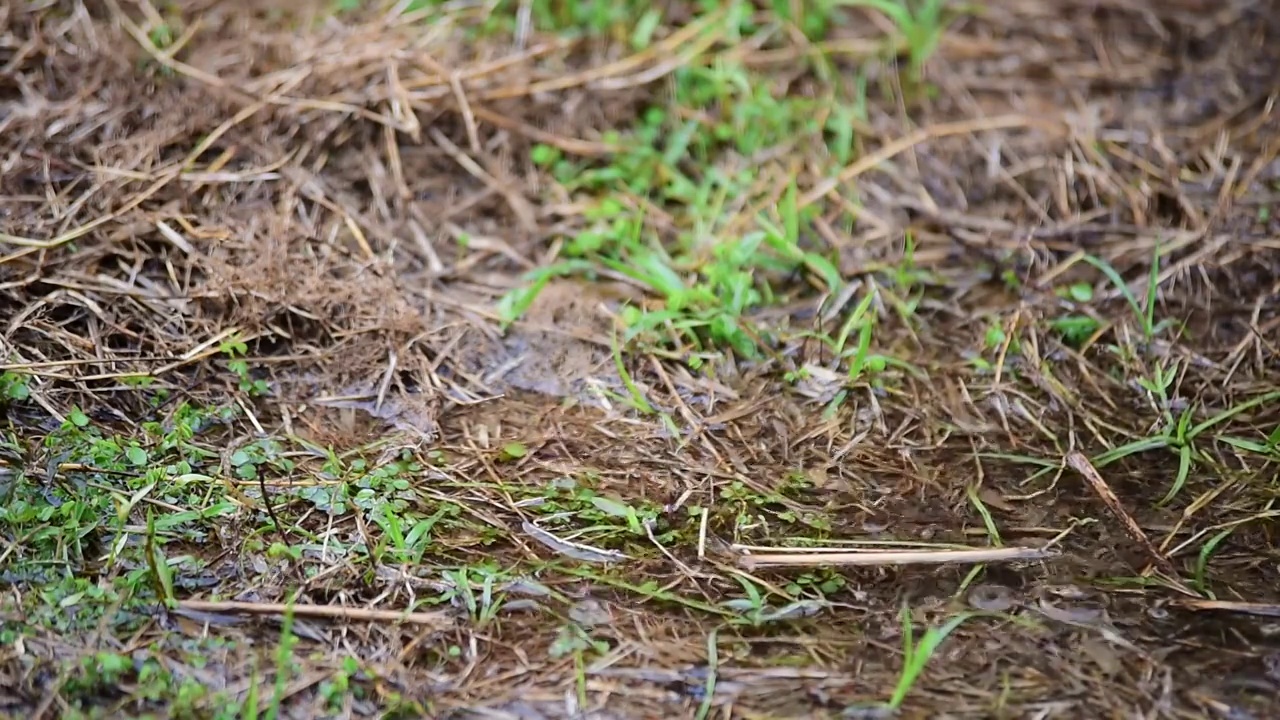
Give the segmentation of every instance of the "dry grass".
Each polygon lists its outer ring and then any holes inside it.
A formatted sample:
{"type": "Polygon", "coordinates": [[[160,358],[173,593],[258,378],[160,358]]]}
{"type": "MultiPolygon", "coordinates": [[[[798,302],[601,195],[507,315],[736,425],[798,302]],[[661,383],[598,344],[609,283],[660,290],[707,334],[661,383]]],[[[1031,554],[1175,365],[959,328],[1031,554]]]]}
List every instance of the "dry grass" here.
{"type": "MultiPolygon", "coordinates": [[[[784,28],[766,41],[731,37],[724,16],[676,4],[645,50],[608,38],[519,31],[523,46],[472,34],[484,10],[460,2],[426,26],[414,18],[252,2],[185,2],[164,13],[147,4],[113,0],[0,7],[0,340],[6,393],[0,516],[0,711],[24,716],[361,717],[387,712],[436,717],[872,717],[863,706],[906,692],[901,717],[1268,717],[1280,707],[1274,526],[1280,411],[1277,115],[1278,3],[996,1],[951,25],[919,91],[874,57],[885,28],[873,12],[814,43],[784,28]],[[622,301],[657,309],[663,302],[624,265],[557,280],[505,334],[499,297],[565,254],[601,202],[530,159],[538,145],[605,167],[630,149],[613,135],[671,93],[674,72],[721,57],[763,73],[798,98],[828,90],[813,53],[847,76],[865,68],[872,86],[847,164],[802,141],[720,163],[751,175],[750,189],[723,206],[716,237],[737,237],[796,188],[806,250],[831,259],[847,288],[824,287],[810,273],[757,274],[777,295],[740,319],[765,349],[756,359],[663,327],[613,354],[622,301]],[[857,376],[824,345],[864,297],[876,319],[869,351],[893,361],[857,376]],[[938,627],[957,622],[917,680],[904,670],[904,627],[938,627]]],[[[640,193],[616,197],[670,247],[690,232],[681,209],[640,193]]]]}

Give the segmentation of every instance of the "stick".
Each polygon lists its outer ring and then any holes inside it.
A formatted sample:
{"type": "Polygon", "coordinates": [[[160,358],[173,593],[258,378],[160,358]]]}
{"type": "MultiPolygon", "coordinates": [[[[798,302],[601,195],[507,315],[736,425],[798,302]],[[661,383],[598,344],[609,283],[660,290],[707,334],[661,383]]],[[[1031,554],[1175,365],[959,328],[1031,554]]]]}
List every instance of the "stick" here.
{"type": "Polygon", "coordinates": [[[452,623],[451,614],[443,611],[430,613],[356,608],[339,606],[298,604],[291,606],[275,603],[256,603],[250,602],[186,600],[178,602],[178,609],[196,612],[227,613],[242,613],[258,615],[283,615],[291,611],[296,616],[342,619],[356,621],[367,621],[432,625],[443,625],[452,623]]]}
{"type": "Polygon", "coordinates": [[[1086,456],[1078,451],[1072,451],[1066,455],[1066,463],[1084,477],[1122,525],[1127,535],[1140,546],[1157,566],[1172,578],[1176,578],[1177,574],[1171,563],[1154,545],[1138,524],[1124,508],[1117,497],[1086,456]]]}
{"type": "Polygon", "coordinates": [[[1280,605],[1275,604],[1237,601],[1223,601],[1195,599],[1191,600],[1179,600],[1172,603],[1176,606],[1198,611],[1221,611],[1265,617],[1280,617],[1280,605]]]}
{"type": "Polygon", "coordinates": [[[1002,561],[1037,560],[1055,557],[1058,553],[1046,549],[1026,547],[1009,547],[977,550],[841,552],[830,553],[796,552],[772,553],[740,556],[738,564],[747,569],[769,566],[789,566],[804,567],[830,565],[863,566],[997,562],[1002,561]]]}

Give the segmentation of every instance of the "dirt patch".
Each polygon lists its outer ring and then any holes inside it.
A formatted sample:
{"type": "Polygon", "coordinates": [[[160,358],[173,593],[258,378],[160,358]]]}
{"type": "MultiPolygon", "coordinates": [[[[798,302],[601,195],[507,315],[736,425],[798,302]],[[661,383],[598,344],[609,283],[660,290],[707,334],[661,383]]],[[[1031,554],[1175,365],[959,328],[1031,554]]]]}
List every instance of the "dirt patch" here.
{"type": "Polygon", "coordinates": [[[614,321],[624,302],[635,304],[643,300],[643,294],[622,284],[605,285],[557,279],[540,291],[518,324],[500,336],[472,329],[453,349],[452,364],[460,370],[480,379],[480,384],[496,392],[511,389],[542,394],[554,398],[568,398],[594,405],[602,403],[601,392],[626,393],[616,368],[611,348],[616,335],[623,332],[614,321]]]}
{"type": "MultiPolygon", "coordinates": [[[[1275,79],[1280,71],[1280,6],[1272,2],[1127,4],[1007,0],[954,24],[918,88],[859,50],[883,34],[876,17],[835,26],[821,45],[782,30],[700,44],[699,21],[661,29],[651,48],[540,32],[506,45],[475,35],[472,9],[454,8],[430,28],[374,15],[292,14],[257,3],[185,3],[165,53],[151,5],[56,3],[0,9],[0,308],[5,424],[0,463],[3,617],[0,683],[6,713],[127,715],[182,706],[196,717],[277,697],[289,716],[574,717],[881,717],[897,693],[902,717],[1271,717],[1280,706],[1274,505],[1280,407],[1275,79]],[[729,216],[682,228],[675,207],[635,192],[623,199],[648,213],[631,250],[710,237],[664,277],[683,289],[717,272],[742,295],[768,277],[777,301],[750,316],[764,350],[750,359],[671,330],[669,346],[618,345],[642,405],[621,380],[613,350],[625,306],[672,307],[647,284],[563,278],[548,283],[520,320],[502,332],[495,303],[531,270],[560,262],[599,201],[553,160],[626,157],[610,129],[630,124],[671,91],[678,70],[727,75],[735,61],[762,68],[795,95],[865,72],[869,90],[849,164],[797,143],[713,167],[754,168],[745,200],[684,194],[729,216]],[[847,283],[837,294],[814,289],[825,267],[736,266],[715,255],[746,235],[778,178],[795,181],[806,224],[793,246],[827,261],[847,283]],[[868,565],[810,561],[818,550],[862,554],[887,548],[918,554],[868,565]],[[918,679],[910,673],[924,628],[950,629],[918,679]],[[743,554],[790,553],[792,567],[756,568],[743,554]],[[955,550],[996,553],[979,564],[944,559],[955,550]],[[848,323],[858,311],[877,319],[873,333],[848,323]],[[807,62],[815,46],[834,58],[827,69],[807,62]]],[[[675,163],[648,165],[672,149],[664,135],[636,165],[604,170],[675,186],[706,149],[692,141],[675,163]]],[[[717,100],[716,113],[778,109],[753,95],[758,105],[717,100]]],[[[686,108],[682,128],[723,119],[686,108]]],[[[742,131],[773,121],[762,111],[742,131]]]]}

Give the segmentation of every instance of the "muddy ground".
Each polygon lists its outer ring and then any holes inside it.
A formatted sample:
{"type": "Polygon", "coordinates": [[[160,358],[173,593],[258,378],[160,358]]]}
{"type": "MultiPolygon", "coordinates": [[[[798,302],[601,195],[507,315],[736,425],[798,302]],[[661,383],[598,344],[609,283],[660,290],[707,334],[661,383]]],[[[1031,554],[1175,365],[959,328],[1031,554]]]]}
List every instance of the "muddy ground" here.
{"type": "MultiPolygon", "coordinates": [[[[899,717],[1118,718],[1262,718],[1280,715],[1280,566],[1274,524],[1280,442],[1280,220],[1271,211],[1280,191],[1280,3],[995,0],[949,25],[918,89],[894,81],[894,64],[877,65],[856,155],[834,181],[799,146],[744,161],[775,205],[789,179],[816,216],[802,232],[853,289],[834,293],[801,271],[770,279],[779,295],[741,319],[769,336],[758,359],[670,332],[660,342],[619,344],[623,306],[662,307],[653,290],[618,270],[556,278],[507,329],[498,302],[587,225],[592,198],[567,192],[528,156],[536,143],[603,164],[620,152],[606,132],[631,126],[681,65],[701,62],[668,46],[636,52],[614,39],[459,40],[480,9],[458,3],[454,26],[247,2],[179,3],[171,52],[155,43],[156,7],[120,1],[13,3],[0,8],[0,341],[13,392],[5,406],[7,513],[0,524],[3,625],[0,711],[16,716],[249,716],[249,706],[291,717],[421,716],[494,718],[879,717],[900,688],[899,717]],[[813,333],[834,333],[870,287],[879,287],[872,352],[907,362],[854,379],[813,333]],[[912,682],[902,613],[915,638],[960,618],[912,682]],[[907,265],[917,279],[911,313],[894,304],[887,277],[907,265]],[[814,556],[813,547],[859,553],[860,566],[814,556]],[[956,549],[993,551],[978,561],[941,554],[956,549]],[[1135,303],[1091,260],[1113,267],[1135,303]],[[885,548],[927,555],[866,560],[885,548]],[[757,556],[788,551],[778,567],[757,556]],[[190,408],[220,409],[194,422],[190,408]]],[[[805,95],[822,87],[798,40],[761,47],[724,37],[714,46],[805,95]]],[[[851,8],[829,42],[860,47],[883,35],[885,24],[851,8]]],[[[658,39],[698,22],[691,5],[674,3],[658,39]]],[[[724,208],[729,234],[756,214],[742,206],[724,208]]],[[[837,71],[867,60],[832,52],[837,71]]],[[[650,218],[662,238],[669,208],[650,218]]]]}

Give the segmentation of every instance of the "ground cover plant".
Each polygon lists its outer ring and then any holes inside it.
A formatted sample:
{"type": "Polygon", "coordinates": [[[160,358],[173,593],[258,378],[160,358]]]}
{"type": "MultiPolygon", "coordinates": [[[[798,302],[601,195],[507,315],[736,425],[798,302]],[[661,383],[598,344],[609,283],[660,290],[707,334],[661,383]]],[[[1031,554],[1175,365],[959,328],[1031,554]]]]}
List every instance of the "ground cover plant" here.
{"type": "Polygon", "coordinates": [[[1275,77],[1280,70],[1278,3],[876,0],[336,2],[49,0],[0,6],[0,712],[16,717],[863,718],[1273,717],[1280,708],[1279,576],[1274,537],[1280,444],[1280,236],[1275,77]]]}

